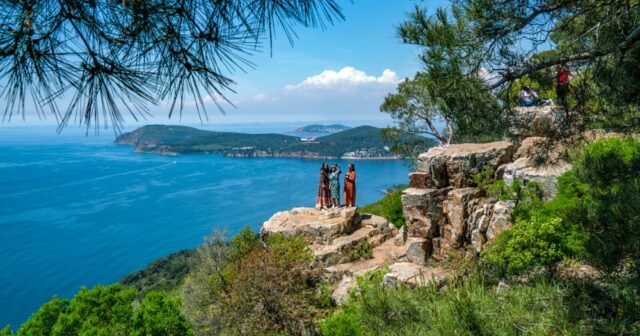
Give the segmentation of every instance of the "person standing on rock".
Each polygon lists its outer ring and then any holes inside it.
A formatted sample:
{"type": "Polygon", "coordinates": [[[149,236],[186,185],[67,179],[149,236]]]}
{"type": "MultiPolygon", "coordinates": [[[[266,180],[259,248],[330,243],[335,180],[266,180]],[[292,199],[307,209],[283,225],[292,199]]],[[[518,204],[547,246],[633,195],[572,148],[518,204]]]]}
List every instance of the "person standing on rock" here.
{"type": "Polygon", "coordinates": [[[332,165],[329,176],[330,190],[333,207],[340,207],[340,186],[339,179],[341,172],[340,165],[332,165]]]}
{"type": "Polygon", "coordinates": [[[316,208],[321,208],[319,209],[327,208],[332,204],[330,191],[329,178],[329,168],[328,164],[324,161],[320,170],[320,174],[318,190],[316,201],[316,208]]]}
{"type": "Polygon", "coordinates": [[[557,80],[556,91],[558,102],[567,110],[567,102],[566,98],[569,91],[569,84],[571,80],[575,77],[575,73],[568,69],[565,62],[564,64],[559,65],[557,69],[557,74],[556,78],[557,80]]]}
{"type": "Polygon", "coordinates": [[[356,186],[355,182],[356,178],[356,173],[354,163],[348,165],[348,171],[345,175],[344,196],[344,204],[351,207],[355,206],[356,190],[356,186]]]}

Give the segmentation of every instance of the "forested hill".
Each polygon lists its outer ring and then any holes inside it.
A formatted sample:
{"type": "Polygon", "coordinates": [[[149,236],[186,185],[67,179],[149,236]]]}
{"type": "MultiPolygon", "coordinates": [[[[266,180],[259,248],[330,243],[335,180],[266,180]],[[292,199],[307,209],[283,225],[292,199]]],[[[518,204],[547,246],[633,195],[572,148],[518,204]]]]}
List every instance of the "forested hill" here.
{"type": "Polygon", "coordinates": [[[350,127],[343,125],[339,124],[325,125],[311,124],[313,125],[309,125],[296,129],[291,133],[297,134],[301,134],[305,133],[312,134],[331,134],[343,131],[350,129],[350,127]]]}
{"type": "MultiPolygon", "coordinates": [[[[303,141],[298,137],[279,134],[253,134],[207,131],[184,126],[148,125],[137,129],[133,132],[122,134],[114,141],[118,144],[131,145],[136,146],[135,151],[140,152],[149,152],[172,155],[206,153],[216,153],[234,157],[294,157],[317,158],[394,158],[394,153],[390,150],[391,144],[384,140],[381,134],[381,129],[370,126],[360,126],[318,138],[312,141],[303,141]]],[[[425,141],[425,148],[433,146],[434,142],[428,139],[420,139],[425,141]]]]}

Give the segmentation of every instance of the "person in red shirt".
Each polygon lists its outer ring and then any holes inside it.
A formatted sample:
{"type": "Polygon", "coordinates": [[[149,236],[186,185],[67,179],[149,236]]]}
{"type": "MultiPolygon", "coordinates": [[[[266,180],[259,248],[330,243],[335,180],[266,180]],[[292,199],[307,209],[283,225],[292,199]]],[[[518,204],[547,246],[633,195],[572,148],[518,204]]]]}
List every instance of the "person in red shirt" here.
{"type": "Polygon", "coordinates": [[[562,63],[564,64],[559,65],[557,69],[557,73],[556,80],[557,78],[556,92],[558,101],[567,109],[567,102],[566,98],[569,91],[569,84],[571,80],[575,77],[575,73],[574,73],[567,68],[566,63],[562,63]]]}

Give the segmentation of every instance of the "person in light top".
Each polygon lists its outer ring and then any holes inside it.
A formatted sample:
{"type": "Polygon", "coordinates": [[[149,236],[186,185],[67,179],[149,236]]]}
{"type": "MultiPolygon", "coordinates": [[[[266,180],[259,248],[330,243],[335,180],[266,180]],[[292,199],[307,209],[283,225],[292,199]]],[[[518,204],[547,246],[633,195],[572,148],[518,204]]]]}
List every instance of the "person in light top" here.
{"type": "Polygon", "coordinates": [[[528,86],[527,85],[523,85],[521,90],[519,94],[519,100],[520,106],[528,107],[536,105],[539,101],[539,97],[537,92],[528,86]]]}

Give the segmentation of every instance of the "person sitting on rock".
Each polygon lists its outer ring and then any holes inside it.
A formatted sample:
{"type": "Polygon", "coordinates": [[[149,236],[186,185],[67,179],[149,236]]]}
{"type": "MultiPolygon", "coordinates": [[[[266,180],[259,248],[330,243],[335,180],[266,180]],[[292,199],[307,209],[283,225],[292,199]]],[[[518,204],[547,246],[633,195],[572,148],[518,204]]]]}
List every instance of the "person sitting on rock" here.
{"type": "Polygon", "coordinates": [[[537,92],[528,86],[527,85],[523,85],[521,90],[519,94],[519,100],[520,106],[527,107],[533,106],[539,103],[539,97],[537,92]]]}

